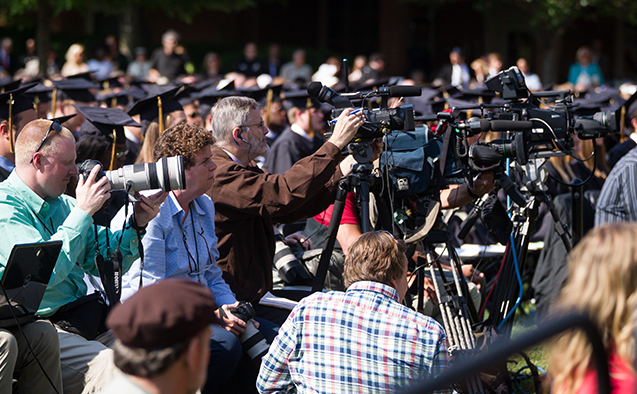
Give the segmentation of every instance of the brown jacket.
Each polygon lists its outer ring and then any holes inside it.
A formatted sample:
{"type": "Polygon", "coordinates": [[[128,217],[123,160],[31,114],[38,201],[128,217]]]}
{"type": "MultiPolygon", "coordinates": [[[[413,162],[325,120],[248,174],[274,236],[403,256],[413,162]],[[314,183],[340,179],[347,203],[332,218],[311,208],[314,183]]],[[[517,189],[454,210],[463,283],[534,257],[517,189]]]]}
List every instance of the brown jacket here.
{"type": "Polygon", "coordinates": [[[214,202],[216,212],[215,223],[219,254],[218,266],[224,271],[224,278],[239,300],[258,302],[265,292],[272,290],[272,268],[275,246],[273,223],[291,223],[314,216],[327,208],[335,199],[338,182],[342,176],[338,163],[343,158],[340,151],[334,144],[326,143],[316,153],[299,161],[289,170],[282,175],[265,173],[252,163],[247,168],[237,164],[220,148],[215,145],[212,150],[212,159],[216,165],[214,184],[208,194],[214,202]]]}

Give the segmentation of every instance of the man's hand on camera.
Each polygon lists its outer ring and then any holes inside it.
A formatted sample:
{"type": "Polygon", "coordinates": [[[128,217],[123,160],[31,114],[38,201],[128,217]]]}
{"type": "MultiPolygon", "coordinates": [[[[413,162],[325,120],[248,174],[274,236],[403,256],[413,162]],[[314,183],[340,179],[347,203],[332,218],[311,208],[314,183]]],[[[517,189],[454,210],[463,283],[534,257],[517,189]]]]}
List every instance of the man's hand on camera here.
{"type": "Polygon", "coordinates": [[[338,118],[332,135],[328,141],[335,145],[341,150],[347,145],[354,136],[359,128],[364,122],[362,112],[350,115],[350,113],[355,109],[351,108],[346,108],[338,118]]]}
{"type": "Polygon", "coordinates": [[[91,171],[86,180],[83,175],[78,176],[78,183],[76,189],[76,195],[77,207],[86,212],[89,216],[93,216],[104,204],[110,197],[110,193],[109,192],[111,188],[110,184],[105,176],[101,177],[98,181],[95,180],[97,173],[101,170],[101,166],[95,166],[91,171]]]}
{"type": "Polygon", "coordinates": [[[215,313],[222,323],[221,326],[236,336],[240,335],[245,331],[247,323],[237,317],[232,313],[230,309],[240,306],[238,301],[233,304],[227,304],[220,307],[224,312],[226,316],[222,316],[218,309],[215,313]]]}
{"type": "Polygon", "coordinates": [[[474,183],[473,187],[471,190],[472,193],[478,196],[482,196],[487,193],[491,192],[495,188],[494,181],[494,176],[493,172],[487,172],[485,173],[479,173],[478,177],[474,183]]]}
{"type": "Polygon", "coordinates": [[[294,233],[290,234],[286,237],[285,236],[285,241],[288,246],[292,246],[298,244],[300,244],[302,248],[306,251],[312,249],[312,243],[310,239],[309,238],[305,238],[302,234],[297,232],[298,233],[294,233]]]}
{"type": "Polygon", "coordinates": [[[146,197],[138,193],[135,195],[138,200],[134,206],[135,219],[138,226],[143,228],[159,213],[161,204],[164,202],[169,193],[164,191],[160,191],[150,196],[146,197]]]}

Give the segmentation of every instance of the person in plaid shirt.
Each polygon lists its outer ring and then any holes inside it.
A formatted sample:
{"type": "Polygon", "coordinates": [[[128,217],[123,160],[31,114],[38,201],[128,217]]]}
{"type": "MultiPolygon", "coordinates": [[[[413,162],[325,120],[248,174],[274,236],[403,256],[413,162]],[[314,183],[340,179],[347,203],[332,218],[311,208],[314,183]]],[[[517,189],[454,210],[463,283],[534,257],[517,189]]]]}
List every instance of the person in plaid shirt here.
{"type": "Polygon", "coordinates": [[[263,358],[256,387],[260,393],[288,392],[309,393],[387,393],[409,385],[411,381],[437,375],[449,366],[444,329],[434,320],[400,304],[407,290],[407,262],[404,243],[385,231],[364,233],[351,245],[344,267],[344,276],[347,292],[316,293],[300,301],[281,328],[267,355],[263,358]]]}

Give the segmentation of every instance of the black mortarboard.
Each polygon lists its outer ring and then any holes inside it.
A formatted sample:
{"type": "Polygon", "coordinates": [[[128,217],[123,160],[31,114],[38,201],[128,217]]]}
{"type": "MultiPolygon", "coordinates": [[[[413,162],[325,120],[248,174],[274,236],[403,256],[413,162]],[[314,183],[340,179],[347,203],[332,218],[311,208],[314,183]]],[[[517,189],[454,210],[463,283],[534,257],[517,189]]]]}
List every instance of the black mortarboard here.
{"type": "Polygon", "coordinates": [[[55,101],[68,100],[85,103],[91,103],[96,101],[95,97],[90,90],[99,88],[98,84],[82,78],[75,78],[65,80],[53,81],[53,85],[55,86],[54,93],[54,108],[56,104],[55,101]]]}
{"type": "Polygon", "coordinates": [[[217,79],[207,79],[196,83],[192,86],[195,92],[199,92],[203,90],[212,86],[214,86],[220,81],[217,79]]]}
{"type": "Polygon", "coordinates": [[[192,95],[196,93],[194,88],[192,86],[186,85],[182,90],[177,92],[173,98],[173,100],[177,100],[182,107],[188,105],[193,104],[197,99],[192,95]]]}
{"type": "Polygon", "coordinates": [[[467,90],[459,91],[449,97],[475,103],[490,103],[492,99],[496,96],[496,92],[486,89],[475,89],[471,90],[467,90]]]}
{"type": "Polygon", "coordinates": [[[583,99],[578,99],[574,101],[573,106],[573,111],[576,116],[591,116],[601,110],[601,104],[592,100],[585,98],[581,98],[583,99]]]}
{"type": "Polygon", "coordinates": [[[616,111],[616,115],[619,119],[619,132],[624,134],[624,130],[627,124],[630,125],[632,117],[637,117],[637,92],[630,96],[627,100],[621,102],[621,104],[615,104],[612,108],[612,110],[616,111]]]}
{"type": "Polygon", "coordinates": [[[303,110],[310,108],[321,108],[321,103],[315,99],[310,97],[306,89],[302,89],[304,90],[282,92],[281,96],[284,101],[284,105],[288,110],[293,107],[296,107],[303,110]]]}
{"type": "Polygon", "coordinates": [[[220,99],[239,94],[235,89],[234,81],[232,81],[218,90],[217,86],[212,86],[208,87],[197,93],[193,94],[193,97],[199,100],[199,111],[204,118],[209,114],[211,109],[220,99]]]}
{"type": "Polygon", "coordinates": [[[356,90],[363,92],[367,91],[378,90],[382,86],[390,86],[395,85],[399,82],[400,78],[394,77],[389,78],[383,78],[364,83],[356,87],[356,90]]]}
{"type": "Polygon", "coordinates": [[[52,121],[54,121],[61,125],[62,125],[69,120],[77,115],[77,113],[73,114],[67,115],[49,119],[52,121]]]}
{"type": "Polygon", "coordinates": [[[140,114],[142,135],[144,134],[148,126],[153,120],[158,119],[159,121],[159,133],[163,132],[164,128],[164,114],[168,114],[183,109],[179,102],[172,99],[181,86],[173,87],[159,89],[160,93],[150,96],[135,103],[127,112],[131,116],[140,114]]]}
{"type": "Polygon", "coordinates": [[[19,88],[21,84],[21,79],[15,80],[11,77],[2,77],[4,78],[0,78],[0,93],[3,93],[7,91],[15,90],[19,88]]]}
{"type": "Polygon", "coordinates": [[[123,87],[122,83],[119,80],[120,76],[114,76],[112,77],[108,76],[110,77],[100,78],[102,79],[97,79],[97,81],[100,85],[102,90],[110,91],[111,89],[115,88],[119,88],[123,87]]]}
{"type": "Polygon", "coordinates": [[[38,82],[36,85],[24,92],[24,95],[30,98],[35,101],[36,97],[39,103],[45,102],[49,102],[51,99],[51,93],[53,89],[52,87],[48,87],[42,83],[38,82]]]}
{"type": "Polygon", "coordinates": [[[78,112],[85,116],[87,120],[80,126],[79,137],[80,139],[88,137],[98,138],[106,140],[111,143],[115,142],[112,148],[110,168],[112,171],[115,161],[115,143],[125,143],[124,126],[140,127],[140,124],[136,122],[126,113],[120,109],[116,108],[107,108],[84,106],[74,105],[78,112]]]}
{"type": "Polygon", "coordinates": [[[441,98],[441,94],[439,90],[435,89],[427,88],[423,88],[421,96],[407,97],[404,98],[404,102],[407,106],[410,104],[414,106],[414,111],[421,115],[431,115],[435,114],[432,108],[432,104],[440,100],[441,98]]]}
{"type": "Polygon", "coordinates": [[[273,102],[278,101],[282,101],[281,96],[283,85],[269,85],[264,88],[255,90],[250,93],[249,96],[255,99],[258,103],[260,108],[268,107],[273,102]]]}
{"type": "MultiPolygon", "coordinates": [[[[176,88],[175,93],[184,85],[167,84],[165,85],[159,85],[151,83],[145,83],[140,85],[141,89],[146,92],[148,97],[161,95],[172,90],[176,88]]],[[[172,97],[169,98],[172,99],[172,97]]]]}
{"type": "Polygon", "coordinates": [[[445,98],[452,97],[456,97],[461,96],[462,92],[458,87],[450,85],[446,85],[448,86],[443,86],[438,89],[440,92],[441,97],[445,98]]]}
{"type": "Polygon", "coordinates": [[[85,71],[87,72],[83,72],[67,76],[66,79],[83,79],[89,81],[94,81],[93,71],[85,71]]]}
{"type": "Polygon", "coordinates": [[[129,95],[135,102],[144,99],[148,97],[148,94],[141,88],[139,86],[131,85],[126,91],[129,95]]]}
{"type": "Polygon", "coordinates": [[[618,108],[626,101],[621,98],[621,93],[619,89],[611,88],[607,88],[598,92],[592,92],[587,95],[586,100],[591,103],[599,103],[602,110],[611,108],[612,107],[618,108]]]}
{"type": "Polygon", "coordinates": [[[48,87],[39,81],[35,86],[31,88],[24,92],[24,96],[28,97],[33,103],[35,108],[36,112],[38,112],[38,106],[42,103],[46,103],[51,101],[52,92],[53,88],[52,87],[48,87]]]}
{"type": "Polygon", "coordinates": [[[10,152],[14,153],[14,143],[12,122],[14,116],[30,109],[34,109],[32,101],[22,93],[36,85],[34,84],[29,84],[10,91],[6,91],[0,94],[0,119],[7,120],[8,124],[10,144],[10,152]]]}
{"type": "MultiPolygon", "coordinates": [[[[131,101],[135,100],[136,92],[132,91],[132,89],[122,90],[115,92],[105,94],[101,94],[96,97],[97,101],[105,103],[108,107],[113,108],[120,106],[127,107],[131,101]]],[[[137,94],[137,100],[139,100],[146,97],[145,93],[138,88],[135,89],[142,92],[142,96],[140,98],[137,94]]]]}

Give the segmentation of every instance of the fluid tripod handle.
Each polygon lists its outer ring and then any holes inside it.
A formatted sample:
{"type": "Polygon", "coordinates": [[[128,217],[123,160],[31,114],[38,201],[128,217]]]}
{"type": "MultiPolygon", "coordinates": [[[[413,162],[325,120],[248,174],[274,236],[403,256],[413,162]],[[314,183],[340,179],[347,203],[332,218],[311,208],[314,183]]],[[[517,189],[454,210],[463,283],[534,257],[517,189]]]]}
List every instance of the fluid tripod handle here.
{"type": "Polygon", "coordinates": [[[480,198],[476,201],[474,206],[468,215],[463,221],[460,226],[458,234],[458,238],[463,239],[467,236],[469,231],[473,227],[479,216],[481,210],[484,203],[488,198],[489,194],[487,193],[480,198]]]}
{"type": "Polygon", "coordinates": [[[507,175],[502,171],[494,171],[494,176],[495,180],[505,191],[508,196],[520,207],[526,206],[527,202],[526,198],[522,195],[515,184],[508,175],[507,175]]]}

